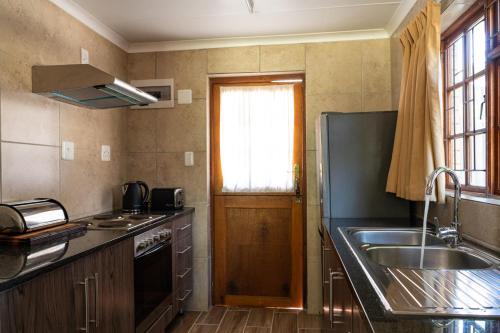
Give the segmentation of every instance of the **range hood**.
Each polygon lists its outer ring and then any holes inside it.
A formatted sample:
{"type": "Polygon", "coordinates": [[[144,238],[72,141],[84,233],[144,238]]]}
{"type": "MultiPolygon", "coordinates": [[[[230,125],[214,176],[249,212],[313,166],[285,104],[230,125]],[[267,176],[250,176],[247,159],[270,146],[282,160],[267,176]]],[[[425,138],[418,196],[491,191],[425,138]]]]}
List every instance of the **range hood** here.
{"type": "Polygon", "coordinates": [[[138,105],[142,106],[157,102],[157,98],[88,64],[73,64],[69,65],[32,66],[32,92],[60,101],[80,106],[100,109],[121,107],[138,105]]]}

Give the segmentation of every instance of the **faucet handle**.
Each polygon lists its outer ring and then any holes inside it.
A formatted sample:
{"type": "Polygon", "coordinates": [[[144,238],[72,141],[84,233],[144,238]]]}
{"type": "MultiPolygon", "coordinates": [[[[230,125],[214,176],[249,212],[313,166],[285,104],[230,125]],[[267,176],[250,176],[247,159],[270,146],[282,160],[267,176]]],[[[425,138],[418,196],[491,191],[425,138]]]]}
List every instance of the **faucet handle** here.
{"type": "Polygon", "coordinates": [[[433,220],[433,224],[435,228],[436,233],[438,233],[440,228],[440,225],[438,217],[434,217],[433,220]]]}

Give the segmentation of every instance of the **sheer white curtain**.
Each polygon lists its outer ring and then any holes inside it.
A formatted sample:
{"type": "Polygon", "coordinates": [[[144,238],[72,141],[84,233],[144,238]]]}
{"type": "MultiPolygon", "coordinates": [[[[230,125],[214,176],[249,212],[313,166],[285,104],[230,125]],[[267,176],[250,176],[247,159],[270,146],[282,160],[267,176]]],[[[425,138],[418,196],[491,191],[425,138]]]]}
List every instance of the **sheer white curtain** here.
{"type": "Polygon", "coordinates": [[[220,90],[220,152],[224,192],[280,192],[293,190],[293,176],[292,172],[293,156],[294,116],[294,92],[293,85],[269,85],[267,86],[223,86],[220,90]]]}

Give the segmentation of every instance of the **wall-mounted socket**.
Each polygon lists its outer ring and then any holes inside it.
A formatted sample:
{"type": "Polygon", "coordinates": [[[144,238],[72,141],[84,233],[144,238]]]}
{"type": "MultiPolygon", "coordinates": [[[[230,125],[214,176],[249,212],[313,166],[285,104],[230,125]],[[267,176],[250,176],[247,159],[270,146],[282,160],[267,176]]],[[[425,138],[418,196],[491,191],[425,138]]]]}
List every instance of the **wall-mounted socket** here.
{"type": "Polygon", "coordinates": [[[74,160],[74,142],[68,141],[63,141],[62,143],[62,147],[61,156],[63,160],[74,160]]]}
{"type": "Polygon", "coordinates": [[[83,48],[81,48],[81,64],[89,64],[89,53],[87,49],[83,48]]]}
{"type": "Polygon", "coordinates": [[[192,152],[185,152],[185,166],[193,166],[194,164],[194,153],[192,152]]]}
{"type": "Polygon", "coordinates": [[[108,145],[102,145],[101,148],[101,160],[104,161],[111,161],[111,147],[108,145]]]}
{"type": "Polygon", "coordinates": [[[192,102],[192,90],[190,89],[184,89],[180,90],[177,90],[177,100],[178,104],[191,104],[192,102]]]}

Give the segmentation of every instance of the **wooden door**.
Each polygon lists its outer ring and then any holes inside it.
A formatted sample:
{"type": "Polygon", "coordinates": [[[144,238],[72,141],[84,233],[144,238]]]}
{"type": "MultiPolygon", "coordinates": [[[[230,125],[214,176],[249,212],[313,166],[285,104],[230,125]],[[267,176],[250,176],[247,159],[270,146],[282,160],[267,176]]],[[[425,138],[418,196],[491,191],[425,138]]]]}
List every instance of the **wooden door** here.
{"type": "Polygon", "coordinates": [[[303,237],[305,200],[303,191],[305,184],[302,176],[304,172],[303,153],[304,138],[303,127],[304,120],[303,107],[303,83],[298,81],[303,77],[295,76],[277,76],[212,79],[211,84],[211,147],[212,151],[211,166],[211,188],[213,207],[213,225],[214,279],[213,300],[214,304],[242,306],[260,306],[303,307],[303,237]],[[220,88],[229,85],[241,86],[250,85],[273,85],[275,80],[296,80],[293,84],[293,167],[295,188],[291,191],[279,192],[239,192],[223,191],[223,172],[221,164],[220,109],[220,88]]]}

